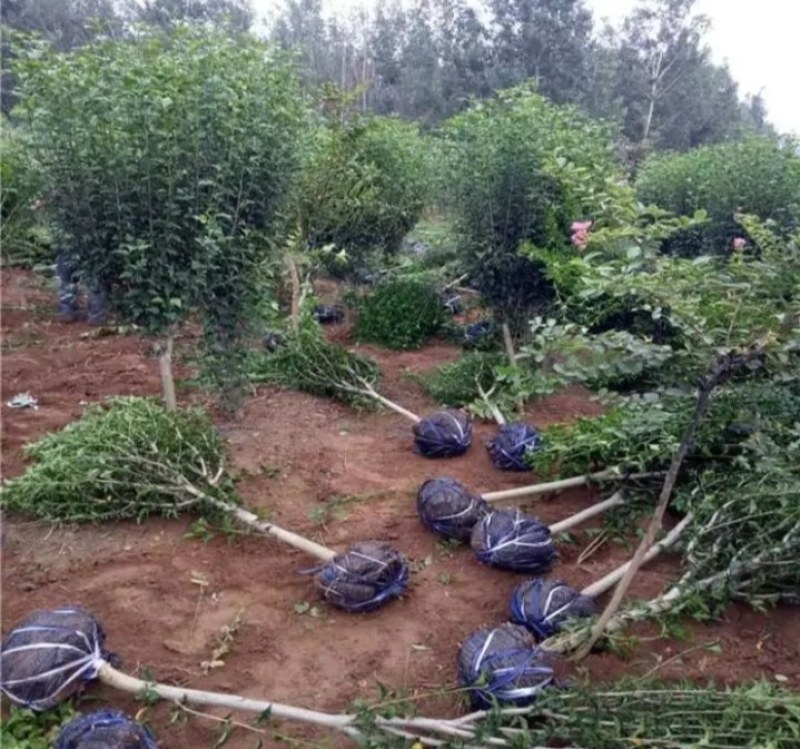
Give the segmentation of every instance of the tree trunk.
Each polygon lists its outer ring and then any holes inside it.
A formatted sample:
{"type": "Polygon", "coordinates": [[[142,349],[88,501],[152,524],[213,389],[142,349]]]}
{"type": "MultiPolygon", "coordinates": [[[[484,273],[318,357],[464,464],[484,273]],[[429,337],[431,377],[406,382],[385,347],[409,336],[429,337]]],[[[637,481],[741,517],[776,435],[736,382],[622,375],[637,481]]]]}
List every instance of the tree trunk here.
{"type": "Polygon", "coordinates": [[[172,369],[172,359],[174,340],[174,336],[170,333],[161,343],[158,348],[159,356],[159,367],[162,389],[162,394],[165,406],[168,411],[173,411],[177,409],[177,404],[173,374],[172,369]]]}
{"type": "Polygon", "coordinates": [[[298,329],[300,317],[300,300],[301,294],[299,274],[295,260],[290,253],[286,258],[286,262],[289,273],[291,286],[291,299],[290,326],[293,331],[298,329]]]}

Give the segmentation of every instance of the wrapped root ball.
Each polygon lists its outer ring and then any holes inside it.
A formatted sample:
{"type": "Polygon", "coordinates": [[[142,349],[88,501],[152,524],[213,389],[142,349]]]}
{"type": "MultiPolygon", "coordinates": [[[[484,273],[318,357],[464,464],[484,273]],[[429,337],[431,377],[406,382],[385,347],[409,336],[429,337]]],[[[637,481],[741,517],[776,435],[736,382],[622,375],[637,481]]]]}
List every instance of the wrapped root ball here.
{"type": "Polygon", "coordinates": [[[367,541],[355,544],[348,552],[336,556],[319,569],[315,577],[316,586],[325,600],[343,609],[354,612],[369,611],[403,594],[407,588],[409,579],[409,569],[407,561],[402,554],[384,542],[367,541]]]}
{"type": "Polygon", "coordinates": [[[556,634],[568,620],[592,616],[597,610],[594,599],[579,592],[559,580],[537,579],[526,581],[517,586],[512,594],[510,606],[510,621],[526,627],[538,640],[543,640],[556,634]]]}
{"type": "Polygon", "coordinates": [[[472,425],[467,415],[461,411],[453,410],[441,410],[423,419],[414,425],[413,430],[416,450],[420,455],[430,458],[442,458],[453,457],[463,454],[471,446],[472,434],[472,425]]]}
{"type": "Polygon", "coordinates": [[[511,623],[505,623],[495,628],[482,628],[472,633],[462,645],[458,658],[458,678],[460,686],[469,689],[475,708],[490,708],[495,701],[503,705],[530,705],[540,692],[555,683],[555,675],[548,656],[536,646],[535,640],[525,628],[511,623]]]}
{"type": "Polygon", "coordinates": [[[314,307],[313,314],[319,323],[324,324],[331,324],[341,322],[344,318],[344,307],[341,305],[335,304],[333,305],[317,305],[314,307]]]}
{"type": "Polygon", "coordinates": [[[262,337],[262,345],[265,351],[269,353],[273,353],[286,343],[286,337],[282,333],[275,331],[269,331],[262,337]]]}
{"type": "Polygon", "coordinates": [[[500,470],[521,471],[530,471],[531,467],[526,458],[542,446],[542,437],[535,428],[522,422],[510,424],[501,425],[495,437],[487,442],[486,446],[493,465],[500,470]]]}
{"type": "Polygon", "coordinates": [[[417,510],[423,524],[435,533],[443,537],[469,543],[473,527],[483,515],[489,512],[489,505],[480,498],[470,494],[461,483],[451,478],[443,477],[427,480],[421,485],[417,495],[417,510]]]}
{"type": "Polygon", "coordinates": [[[101,710],[75,718],[62,729],[57,739],[54,749],[158,749],[155,739],[147,728],[118,711],[112,710],[101,710]]]}
{"type": "Polygon", "coordinates": [[[549,527],[543,524],[536,518],[525,514],[519,509],[491,511],[478,521],[473,529],[471,537],[471,545],[479,561],[486,564],[512,571],[540,574],[549,570],[557,556],[549,527]]]}
{"type": "Polygon", "coordinates": [[[86,681],[96,678],[100,667],[106,662],[113,662],[116,658],[103,649],[105,635],[98,621],[89,613],[78,607],[38,611],[9,633],[2,645],[0,656],[0,689],[11,701],[37,711],[52,708],[82,689],[86,681]]]}

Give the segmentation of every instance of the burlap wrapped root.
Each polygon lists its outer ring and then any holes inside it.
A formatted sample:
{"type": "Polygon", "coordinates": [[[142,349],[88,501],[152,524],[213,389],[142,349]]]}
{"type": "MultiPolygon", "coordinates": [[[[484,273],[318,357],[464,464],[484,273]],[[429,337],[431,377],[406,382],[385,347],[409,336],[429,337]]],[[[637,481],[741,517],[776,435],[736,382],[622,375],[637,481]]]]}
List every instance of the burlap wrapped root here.
{"type": "Polygon", "coordinates": [[[439,536],[463,542],[469,542],[473,528],[482,517],[489,512],[489,505],[479,497],[470,494],[462,484],[454,479],[445,477],[426,480],[419,488],[417,496],[417,512],[423,524],[439,536]]]}
{"type": "Polygon", "coordinates": [[[371,610],[394,598],[401,596],[407,589],[409,578],[409,566],[404,556],[387,543],[376,541],[365,541],[354,544],[347,552],[338,555],[321,567],[314,569],[316,586],[325,600],[348,611],[359,612],[371,610]]]}
{"type": "Polygon", "coordinates": [[[413,429],[416,452],[425,457],[432,458],[441,458],[454,457],[465,453],[472,443],[472,426],[468,416],[461,411],[446,409],[437,412],[421,420],[414,425],[413,429]]]}
{"type": "Polygon", "coordinates": [[[108,662],[116,662],[116,657],[104,649],[105,635],[98,621],[82,608],[72,606],[51,610],[37,611],[9,633],[2,645],[0,656],[0,691],[13,702],[37,711],[50,709],[83,689],[86,682],[95,679],[101,666],[108,662]]]}
{"type": "Polygon", "coordinates": [[[159,749],[151,732],[143,725],[116,710],[101,710],[88,714],[79,716],[68,723],[61,731],[53,749],[159,749]]]}
{"type": "Polygon", "coordinates": [[[497,703],[504,705],[527,705],[534,701],[541,691],[555,684],[555,674],[552,666],[553,656],[546,654],[536,646],[534,639],[525,628],[515,624],[505,623],[497,627],[486,627],[475,631],[464,642],[458,655],[458,679],[461,687],[468,689],[473,703],[477,708],[485,708],[497,703]]]}
{"type": "Polygon", "coordinates": [[[560,580],[547,580],[541,577],[521,583],[513,590],[510,606],[510,620],[525,627],[539,640],[543,640],[554,635],[565,627],[567,623],[576,619],[590,617],[596,613],[596,604],[593,598],[582,594],[560,580]]]}

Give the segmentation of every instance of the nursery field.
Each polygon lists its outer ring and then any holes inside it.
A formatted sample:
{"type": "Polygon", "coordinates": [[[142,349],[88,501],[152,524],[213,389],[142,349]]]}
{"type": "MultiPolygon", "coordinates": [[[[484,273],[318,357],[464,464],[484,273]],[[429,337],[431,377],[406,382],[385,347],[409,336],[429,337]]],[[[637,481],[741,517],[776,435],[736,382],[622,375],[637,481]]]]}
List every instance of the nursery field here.
{"type": "MultiPolygon", "coordinates": [[[[457,647],[477,627],[506,621],[509,595],[523,576],[478,564],[468,548],[443,544],[421,526],[415,508],[416,490],[425,479],[442,475],[455,477],[479,493],[535,482],[536,476],[496,471],[482,443],[493,434],[493,424],[477,422],[472,446],[465,455],[444,461],[430,461],[413,453],[408,421],[391,412],[358,412],[338,402],[259,384],[234,420],[225,417],[202,389],[180,387],[178,401],[206,405],[228,443],[242,499],[277,522],[338,551],[367,538],[388,541],[408,557],[413,574],[407,595],[375,611],[355,616],[319,601],[310,578],[299,573],[312,566],[307,557],[265,537],[198,527],[193,517],[55,527],[10,513],[4,519],[2,533],[3,634],[34,610],[76,602],[97,615],[126,672],[178,685],[233,693],[331,712],[348,712],[356,699],[375,704],[411,699],[422,715],[448,717],[463,713],[463,695],[455,692],[457,647]]],[[[62,324],[56,320],[52,288],[30,271],[2,269],[2,473],[8,479],[25,471],[24,445],[75,420],[87,405],[117,395],[159,395],[158,366],[147,341],[134,334],[100,335],[86,323],[62,324]],[[38,409],[11,409],[6,402],[21,391],[38,398],[38,409]]],[[[707,625],[688,622],[681,637],[665,635],[654,623],[638,624],[625,633],[623,652],[595,652],[578,664],[559,665],[559,676],[598,685],[621,676],[652,676],[731,685],[762,678],[789,689],[800,690],[800,620],[795,609],[779,607],[763,615],[744,605],[731,605],[721,621],[707,625]]],[[[219,746],[224,711],[210,711],[205,718],[178,713],[166,702],[148,706],[95,685],[81,699],[95,707],[111,704],[148,721],[164,749],[219,746]]],[[[358,346],[379,364],[383,377],[381,393],[420,414],[438,407],[407,374],[425,372],[460,357],[460,347],[437,341],[407,352],[358,346]]],[[[561,559],[554,573],[578,588],[629,559],[637,538],[632,531],[629,546],[608,542],[581,564],[578,558],[591,537],[584,531],[602,521],[590,521],[559,547],[561,559]]],[[[276,737],[296,746],[344,744],[344,740],[301,724],[270,724],[258,729],[234,726],[225,747],[273,746],[276,737]]],[[[526,419],[540,428],[600,413],[602,408],[581,387],[574,386],[527,406],[526,419]]],[[[655,597],[676,574],[679,559],[665,555],[639,571],[628,597],[655,597]]],[[[591,504],[591,491],[580,488],[540,502],[520,503],[548,523],[591,504]]],[[[190,331],[176,340],[176,378],[183,381],[192,374],[181,360],[194,349],[190,331]]],[[[347,321],[327,328],[329,337],[350,346],[350,328],[347,321]]]]}

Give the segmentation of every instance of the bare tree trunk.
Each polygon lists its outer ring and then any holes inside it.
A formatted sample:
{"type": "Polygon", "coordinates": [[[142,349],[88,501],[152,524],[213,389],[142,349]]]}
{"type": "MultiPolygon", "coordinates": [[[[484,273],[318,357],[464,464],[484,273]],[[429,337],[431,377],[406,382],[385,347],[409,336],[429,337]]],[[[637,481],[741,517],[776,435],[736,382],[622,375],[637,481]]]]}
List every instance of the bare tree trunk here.
{"type": "Polygon", "coordinates": [[[172,367],[172,358],[174,343],[174,336],[170,332],[158,346],[159,366],[162,390],[162,394],[165,406],[168,411],[174,411],[177,407],[177,402],[172,367]]]}
{"type": "Polygon", "coordinates": [[[300,314],[300,281],[296,263],[291,254],[286,257],[286,262],[290,276],[291,292],[290,326],[292,330],[296,330],[299,324],[300,314]]]}

